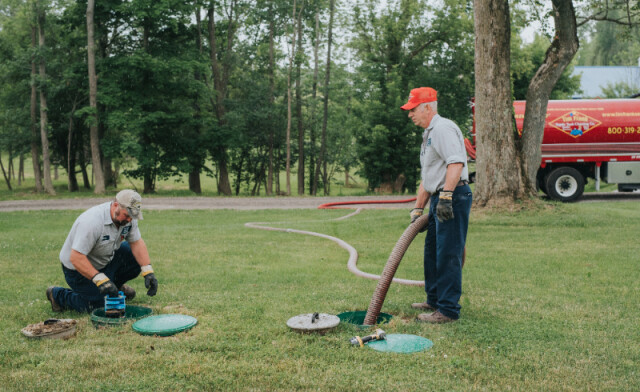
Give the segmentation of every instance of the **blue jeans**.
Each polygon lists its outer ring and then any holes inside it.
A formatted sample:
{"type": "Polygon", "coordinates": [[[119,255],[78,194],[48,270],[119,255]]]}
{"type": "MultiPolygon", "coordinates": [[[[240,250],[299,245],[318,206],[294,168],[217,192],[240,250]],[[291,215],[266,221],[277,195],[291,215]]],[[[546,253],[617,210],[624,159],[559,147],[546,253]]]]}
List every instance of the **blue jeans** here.
{"type": "Polygon", "coordinates": [[[453,207],[454,218],[440,223],[436,216],[436,209],[439,199],[438,194],[432,195],[430,201],[428,228],[425,241],[424,256],[425,289],[427,296],[427,303],[437,309],[446,316],[453,319],[459,319],[460,309],[459,300],[461,295],[462,263],[463,252],[465,247],[470,211],[472,203],[472,193],[469,185],[461,185],[454,190],[452,203],[453,207]]]}
{"type": "MultiPolygon", "coordinates": [[[[53,290],[53,299],[64,309],[71,309],[81,312],[90,312],[96,308],[104,307],[104,295],[101,295],[98,288],[91,280],[86,278],[75,270],[68,269],[62,266],[66,281],[71,289],[56,287],[53,290]]],[[[139,275],[141,271],[140,267],[136,261],[127,242],[123,242],[108,265],[99,271],[103,273],[119,288],[125,283],[133,279],[139,275]]]]}

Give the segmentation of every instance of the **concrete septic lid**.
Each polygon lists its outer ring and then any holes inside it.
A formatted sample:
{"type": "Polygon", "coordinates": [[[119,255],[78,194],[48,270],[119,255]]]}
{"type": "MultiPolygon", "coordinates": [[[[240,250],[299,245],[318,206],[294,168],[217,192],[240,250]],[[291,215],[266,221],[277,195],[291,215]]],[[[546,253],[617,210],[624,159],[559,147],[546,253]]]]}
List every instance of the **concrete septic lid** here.
{"type": "Polygon", "coordinates": [[[413,353],[427,350],[433,346],[433,342],[426,338],[415,335],[405,334],[391,334],[386,336],[385,340],[381,340],[371,341],[366,344],[369,347],[377,351],[399,353],[413,353]]]}
{"type": "Polygon", "coordinates": [[[340,322],[340,320],[337,316],[323,313],[308,313],[292,317],[287,322],[287,326],[296,331],[301,332],[324,332],[337,326],[340,322]]]}
{"type": "Polygon", "coordinates": [[[34,324],[29,325],[20,331],[27,337],[32,338],[46,338],[67,339],[73,336],[76,331],[77,320],[73,319],[50,319],[34,324]]]}
{"type": "Polygon", "coordinates": [[[139,334],[146,335],[169,336],[193,328],[197,323],[197,319],[191,316],[179,314],[164,314],[160,315],[147,317],[135,322],[132,326],[133,330],[139,334]]]}

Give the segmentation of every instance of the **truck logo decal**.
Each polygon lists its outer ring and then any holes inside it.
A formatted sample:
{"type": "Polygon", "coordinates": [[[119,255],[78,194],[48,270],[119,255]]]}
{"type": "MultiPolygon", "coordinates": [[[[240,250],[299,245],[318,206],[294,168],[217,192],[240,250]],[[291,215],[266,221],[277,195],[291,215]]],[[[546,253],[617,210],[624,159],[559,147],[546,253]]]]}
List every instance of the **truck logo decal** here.
{"type": "Polygon", "coordinates": [[[557,129],[574,138],[580,137],[589,131],[599,126],[601,122],[589,116],[577,111],[571,111],[549,122],[549,125],[557,129]]]}

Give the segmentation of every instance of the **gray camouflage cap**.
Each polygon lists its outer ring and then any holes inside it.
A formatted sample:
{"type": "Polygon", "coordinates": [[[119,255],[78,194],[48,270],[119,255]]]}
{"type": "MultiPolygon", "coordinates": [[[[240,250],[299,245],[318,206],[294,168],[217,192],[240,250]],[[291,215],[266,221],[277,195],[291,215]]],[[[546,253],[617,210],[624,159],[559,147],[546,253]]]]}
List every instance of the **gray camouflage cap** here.
{"type": "Polygon", "coordinates": [[[129,214],[133,219],[142,220],[143,218],[141,209],[142,205],[142,199],[140,195],[135,191],[130,189],[126,189],[119,192],[116,196],[116,200],[120,206],[126,208],[129,214]]]}

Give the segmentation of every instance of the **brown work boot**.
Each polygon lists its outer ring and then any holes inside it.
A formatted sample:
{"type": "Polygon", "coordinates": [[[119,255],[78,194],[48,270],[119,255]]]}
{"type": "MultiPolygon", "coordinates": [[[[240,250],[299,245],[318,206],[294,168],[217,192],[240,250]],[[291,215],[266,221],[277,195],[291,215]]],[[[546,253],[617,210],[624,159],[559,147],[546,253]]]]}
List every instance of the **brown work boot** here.
{"type": "Polygon", "coordinates": [[[62,307],[58,304],[57,303],[53,297],[53,288],[56,286],[51,286],[46,289],[46,295],[51,305],[52,311],[57,312],[61,312],[63,311],[62,307]]]}
{"type": "Polygon", "coordinates": [[[436,311],[437,309],[426,302],[421,302],[423,303],[413,303],[411,306],[412,308],[421,310],[436,311]]]}
{"type": "Polygon", "coordinates": [[[457,320],[451,318],[444,315],[438,311],[435,311],[435,312],[427,314],[428,313],[419,314],[417,317],[418,321],[426,322],[431,323],[447,323],[456,321],[457,320]]]}
{"type": "Polygon", "coordinates": [[[131,300],[135,298],[136,294],[136,293],[135,289],[125,284],[123,284],[119,289],[125,296],[125,300],[131,300]]]}

